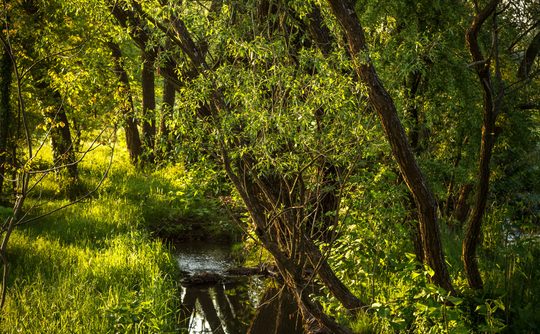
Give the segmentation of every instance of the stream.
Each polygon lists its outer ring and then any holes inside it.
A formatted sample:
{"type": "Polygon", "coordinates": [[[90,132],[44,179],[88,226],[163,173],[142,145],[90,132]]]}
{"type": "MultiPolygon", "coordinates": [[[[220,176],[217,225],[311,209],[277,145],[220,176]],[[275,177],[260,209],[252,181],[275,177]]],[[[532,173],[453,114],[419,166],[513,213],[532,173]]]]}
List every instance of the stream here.
{"type": "MultiPolygon", "coordinates": [[[[181,323],[182,333],[197,334],[209,333],[216,334],[265,334],[276,333],[299,334],[303,333],[297,307],[292,297],[277,285],[269,279],[256,276],[226,278],[218,283],[192,284],[182,284],[181,293],[183,308],[181,316],[181,323]]],[[[229,258],[229,247],[225,245],[213,244],[205,242],[188,242],[176,246],[176,255],[179,266],[185,277],[221,275],[226,277],[226,270],[236,266],[229,258]]]]}

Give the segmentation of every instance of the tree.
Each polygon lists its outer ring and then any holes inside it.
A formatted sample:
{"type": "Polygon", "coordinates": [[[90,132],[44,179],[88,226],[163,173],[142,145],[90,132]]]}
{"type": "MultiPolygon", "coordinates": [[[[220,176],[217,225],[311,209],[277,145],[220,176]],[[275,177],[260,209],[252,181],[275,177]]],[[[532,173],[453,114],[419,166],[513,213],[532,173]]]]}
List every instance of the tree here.
{"type": "Polygon", "coordinates": [[[34,81],[34,85],[37,90],[43,106],[43,113],[48,123],[52,125],[50,129],[50,135],[53,151],[54,164],[67,170],[69,178],[67,185],[67,192],[69,196],[73,195],[74,187],[78,182],[78,169],[76,160],[74,144],[72,139],[71,126],[67,116],[67,106],[61,93],[52,84],[49,71],[56,71],[54,60],[47,55],[42,56],[36,46],[39,37],[44,35],[42,27],[45,23],[44,10],[40,8],[40,4],[34,1],[28,1],[22,6],[28,22],[35,30],[25,36],[22,41],[27,57],[33,61],[34,66],[29,67],[31,75],[34,81]]]}
{"type": "Polygon", "coordinates": [[[134,165],[140,162],[142,151],[142,146],[137,125],[137,120],[135,117],[135,110],[128,74],[124,68],[121,50],[119,45],[113,41],[109,41],[107,44],[111,52],[114,62],[114,71],[118,78],[120,85],[120,93],[124,101],[122,108],[122,113],[125,123],[124,127],[126,139],[126,145],[129,152],[131,161],[134,165]]]}
{"type": "MultiPolygon", "coordinates": [[[[501,116],[506,118],[512,111],[505,101],[517,93],[512,92],[512,86],[528,81],[532,65],[539,49],[539,44],[538,32],[531,40],[519,62],[514,61],[510,62],[510,75],[504,73],[504,63],[503,44],[505,40],[501,37],[503,29],[499,22],[509,10],[510,5],[502,5],[500,1],[493,0],[481,7],[475,2],[475,15],[466,33],[466,39],[472,62],[470,66],[474,68],[479,83],[482,89],[482,115],[481,140],[479,153],[478,180],[476,187],[475,201],[470,214],[462,246],[462,258],[470,287],[474,289],[482,289],[483,283],[479,269],[476,253],[482,231],[482,222],[484,218],[489,197],[492,170],[491,163],[497,138],[502,134],[503,128],[498,125],[498,120],[501,116]],[[485,52],[489,47],[482,42],[482,29],[490,31],[491,35],[491,42],[489,53],[485,52]],[[491,18],[491,27],[486,26],[491,18]],[[513,78],[518,81],[508,83],[513,78]]],[[[532,28],[527,28],[523,31],[517,28],[518,39],[528,36],[532,28]]],[[[522,9],[534,11],[534,7],[523,4],[522,9]]],[[[509,27],[515,26],[516,22],[505,22],[509,27]]],[[[538,23],[533,21],[532,27],[538,23]]],[[[520,20],[526,20],[523,16],[520,20]]]]}
{"type": "Polygon", "coordinates": [[[478,289],[482,288],[482,282],[476,258],[476,248],[478,244],[481,230],[481,224],[484,214],[488,197],[490,173],[490,163],[496,134],[495,125],[497,115],[500,111],[504,91],[500,87],[497,91],[491,81],[490,64],[491,60],[482,54],[478,41],[478,35],[484,23],[496,10],[499,0],[493,0],[478,12],[467,32],[466,38],[479,80],[483,89],[483,110],[482,137],[480,149],[479,179],[476,194],[475,204],[468,223],[465,236],[463,241],[462,254],[464,264],[469,284],[473,288],[478,289]]]}
{"type": "MultiPolygon", "coordinates": [[[[156,148],[156,150],[161,152],[160,156],[160,160],[164,160],[171,155],[170,154],[173,149],[173,140],[170,138],[171,134],[167,123],[171,120],[175,104],[176,90],[174,82],[167,78],[163,78],[163,91],[160,115],[159,136],[159,142],[156,148]]],[[[169,57],[165,61],[164,68],[165,66],[164,72],[174,73],[176,66],[175,62],[169,57]]]]}
{"type": "MultiPolygon", "coordinates": [[[[6,173],[9,169],[7,168],[9,164],[9,148],[11,128],[10,124],[13,124],[13,112],[11,107],[10,98],[12,79],[12,74],[13,68],[9,50],[5,47],[3,47],[0,59],[0,203],[3,203],[4,183],[4,179],[6,179],[6,173]]],[[[7,18],[5,22],[9,22],[7,18]]]]}
{"type": "Polygon", "coordinates": [[[399,166],[402,175],[413,196],[417,207],[424,260],[435,272],[433,279],[435,283],[449,291],[454,291],[446,266],[440,235],[437,216],[437,205],[434,195],[428,186],[427,181],[419,168],[400,121],[393,101],[381,82],[369,57],[369,52],[365,40],[363,29],[359,21],[353,4],[349,1],[329,0],[330,5],[334,14],[341,25],[346,35],[354,66],[361,80],[368,86],[370,102],[374,107],[379,116],[394,156],[399,166]]]}
{"type": "MultiPolygon", "coordinates": [[[[320,189],[329,182],[315,172],[328,161],[319,150],[311,151],[304,146],[302,134],[319,145],[330,145],[335,148],[335,143],[317,138],[318,130],[303,119],[289,124],[283,123],[284,128],[271,125],[266,128],[261,121],[267,117],[281,123],[278,115],[283,115],[283,121],[291,121],[296,113],[305,114],[303,110],[294,108],[294,103],[306,103],[300,92],[302,87],[287,88],[282,85],[290,79],[302,78],[301,73],[296,74],[294,68],[300,60],[300,49],[305,47],[300,36],[308,32],[290,23],[292,18],[290,8],[281,3],[263,2],[257,7],[242,7],[237,10],[250,12],[256,10],[258,23],[250,33],[236,41],[244,40],[250,48],[275,43],[276,55],[259,53],[256,59],[246,59],[244,51],[235,50],[217,59],[219,63],[209,64],[201,45],[209,45],[209,49],[220,49],[234,40],[218,40],[216,46],[211,39],[202,44],[196,43],[184,21],[175,15],[162,20],[171,24],[167,26],[137,7],[140,16],[148,20],[180,48],[190,61],[192,72],[199,74],[190,86],[205,93],[191,99],[200,118],[197,127],[202,128],[212,139],[213,155],[218,157],[229,178],[245,204],[259,239],[274,257],[289,288],[299,302],[306,323],[341,333],[347,332],[326,315],[310,298],[304,291],[309,282],[308,271],[313,269],[329,289],[347,308],[357,311],[366,305],[352,294],[336,276],[312,238],[312,221],[323,219],[315,213],[322,207],[325,196],[320,195],[320,189]],[[253,84],[250,72],[269,82],[265,86],[252,91],[242,91],[253,84]],[[242,77],[245,81],[228,82],[231,74],[242,77]],[[199,113],[200,104],[206,107],[206,114],[199,113]],[[290,40],[282,38],[284,32],[289,32],[290,40]],[[279,72],[266,72],[273,67],[279,72]],[[243,94],[238,98],[231,98],[235,94],[243,94]],[[295,112],[288,116],[288,110],[295,112]],[[218,76],[224,81],[217,81],[218,76]]],[[[328,121],[315,111],[308,119],[321,118],[329,124],[340,117],[328,115],[328,121]]],[[[235,18],[241,22],[250,15],[235,18]]],[[[333,187],[336,194],[342,190],[338,187],[333,187]]],[[[330,132],[331,127],[319,127],[330,132]]],[[[247,27],[239,25],[241,31],[247,27]]]]}

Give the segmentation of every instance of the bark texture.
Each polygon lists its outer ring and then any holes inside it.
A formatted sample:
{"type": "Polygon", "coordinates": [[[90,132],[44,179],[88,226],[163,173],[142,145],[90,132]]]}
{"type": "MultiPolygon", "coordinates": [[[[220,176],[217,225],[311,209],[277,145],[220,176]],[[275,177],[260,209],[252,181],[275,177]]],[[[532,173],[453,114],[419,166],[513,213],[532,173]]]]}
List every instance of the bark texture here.
{"type": "Polygon", "coordinates": [[[466,229],[462,247],[462,258],[469,285],[472,289],[481,289],[483,284],[476,257],[476,252],[480,237],[482,221],[487,203],[489,189],[490,171],[490,164],[495,138],[495,124],[499,100],[502,96],[497,97],[492,82],[490,68],[491,61],[483,56],[478,41],[478,35],[484,23],[489,17],[495,13],[499,0],[493,0],[476,15],[466,34],[466,39],[469,50],[475,64],[475,69],[483,90],[483,113],[479,168],[478,182],[476,192],[475,204],[472,210],[466,229]]]}
{"type": "Polygon", "coordinates": [[[406,136],[405,131],[399,119],[394,102],[380,81],[369,57],[363,29],[356,14],[353,3],[346,0],[328,0],[334,14],[343,28],[347,39],[355,68],[360,78],[368,87],[370,101],[378,114],[387,138],[404,179],[414,198],[417,207],[424,257],[425,261],[435,272],[433,280],[436,284],[449,291],[454,291],[446,265],[439,232],[437,213],[437,203],[431,190],[428,186],[426,179],[420,170],[406,136]]]}

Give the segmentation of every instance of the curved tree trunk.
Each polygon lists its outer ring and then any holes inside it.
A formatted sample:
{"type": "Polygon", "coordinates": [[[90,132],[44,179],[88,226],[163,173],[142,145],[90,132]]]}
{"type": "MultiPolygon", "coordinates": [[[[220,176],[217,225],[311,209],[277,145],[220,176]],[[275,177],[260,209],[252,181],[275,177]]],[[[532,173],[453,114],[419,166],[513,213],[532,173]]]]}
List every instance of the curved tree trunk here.
{"type": "Polygon", "coordinates": [[[521,79],[525,79],[529,78],[533,63],[540,52],[540,30],[535,36],[530,44],[527,49],[518,69],[518,77],[521,79]]]}
{"type": "Polygon", "coordinates": [[[343,28],[346,35],[355,68],[360,78],[368,87],[370,101],[378,114],[398,165],[405,181],[413,196],[417,207],[424,257],[425,261],[434,271],[433,281],[438,285],[449,291],[454,292],[444,257],[438,224],[437,213],[437,204],[434,196],[427,182],[418,165],[407,139],[405,132],[397,114],[395,104],[379,79],[368,55],[368,50],[365,40],[363,29],[355,12],[353,4],[346,0],[329,0],[333,12],[343,28]]]}
{"type": "Polygon", "coordinates": [[[478,40],[478,35],[484,22],[494,13],[498,4],[499,0],[493,0],[481,11],[476,15],[466,35],[466,39],[475,67],[478,78],[482,86],[483,92],[483,117],[478,180],[475,203],[466,230],[462,246],[462,257],[466,274],[470,287],[474,289],[481,289],[483,285],[482,279],[478,267],[478,263],[476,257],[476,251],[479,241],[482,221],[486,207],[489,189],[490,169],[490,162],[495,139],[495,124],[498,106],[502,94],[496,98],[491,79],[490,66],[490,59],[484,58],[481,52],[478,40]]]}

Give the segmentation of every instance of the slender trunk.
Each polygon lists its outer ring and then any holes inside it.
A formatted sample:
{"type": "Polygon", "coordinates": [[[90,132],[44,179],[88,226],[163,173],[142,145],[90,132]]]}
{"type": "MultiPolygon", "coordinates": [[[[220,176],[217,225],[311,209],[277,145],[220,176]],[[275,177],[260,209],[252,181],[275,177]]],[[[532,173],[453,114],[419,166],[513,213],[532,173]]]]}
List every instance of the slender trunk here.
{"type": "Polygon", "coordinates": [[[65,103],[61,94],[52,88],[46,76],[47,71],[46,67],[39,66],[37,62],[31,72],[32,76],[35,81],[35,87],[41,90],[41,95],[40,97],[44,104],[48,106],[44,115],[52,125],[50,129],[50,135],[53,154],[53,160],[54,166],[66,169],[70,178],[71,178],[69,187],[75,185],[78,181],[78,164],[76,160],[75,152],[72,139],[70,125],[66,112],[65,103]]]}
{"type": "Polygon", "coordinates": [[[475,203],[466,230],[462,246],[462,258],[464,263],[464,267],[470,287],[474,289],[481,289],[483,285],[482,279],[478,267],[478,263],[476,257],[476,250],[479,242],[482,222],[488,198],[490,173],[490,162],[495,139],[495,119],[496,121],[498,99],[503,96],[496,97],[491,79],[490,66],[490,60],[486,58],[482,55],[478,41],[478,35],[485,20],[495,13],[499,0],[493,0],[480,12],[476,15],[466,35],[466,40],[473,60],[476,64],[476,72],[483,89],[483,115],[478,182],[477,186],[475,203]]]}
{"type": "Polygon", "coordinates": [[[419,110],[418,105],[415,100],[422,80],[422,75],[420,71],[415,71],[409,74],[410,87],[407,87],[406,91],[406,95],[409,103],[410,103],[406,110],[406,115],[411,118],[412,122],[411,126],[408,133],[408,137],[410,142],[410,145],[414,152],[418,154],[420,149],[419,144],[420,125],[420,121],[419,110]]]}
{"type": "Polygon", "coordinates": [[[139,164],[142,151],[142,146],[137,125],[132,95],[128,75],[123,66],[122,56],[120,46],[113,42],[108,42],[107,44],[114,60],[114,71],[118,78],[121,88],[121,92],[125,95],[126,103],[122,103],[122,113],[124,121],[124,128],[126,139],[126,144],[130,157],[131,162],[134,164],[139,164]]]}
{"type": "Polygon", "coordinates": [[[451,211],[456,209],[456,199],[454,193],[455,181],[455,177],[456,171],[461,161],[462,157],[462,151],[464,147],[468,141],[468,136],[464,136],[464,138],[460,141],[454,161],[453,165],[453,169],[449,183],[447,187],[447,197],[444,206],[444,212],[445,216],[450,216],[451,211]]]}
{"type": "Polygon", "coordinates": [[[353,313],[357,313],[362,309],[368,306],[355,296],[350,291],[337,276],[321,253],[318,247],[308,238],[305,239],[305,250],[313,267],[321,280],[337,300],[347,309],[353,313]]]}
{"type": "Polygon", "coordinates": [[[2,55],[0,59],[0,203],[1,201],[4,187],[4,182],[6,170],[6,165],[8,162],[8,142],[10,130],[10,124],[12,124],[12,113],[10,105],[10,88],[12,80],[12,73],[13,67],[11,58],[9,52],[2,46],[2,55]]]}
{"type": "Polygon", "coordinates": [[[161,114],[159,132],[159,145],[160,143],[159,151],[163,152],[165,156],[172,151],[173,141],[169,138],[170,134],[169,129],[167,122],[172,118],[172,114],[174,109],[175,100],[175,96],[176,92],[174,83],[164,77],[163,82],[163,98],[161,110],[161,114]]]}
{"type": "Polygon", "coordinates": [[[434,270],[433,282],[449,291],[454,291],[444,258],[437,217],[437,204],[434,196],[416,161],[402,125],[399,119],[394,102],[379,79],[368,55],[368,49],[365,41],[364,32],[352,4],[347,1],[329,0],[333,12],[343,28],[346,35],[355,68],[360,78],[368,87],[370,101],[378,114],[395,158],[405,181],[413,196],[417,207],[425,262],[434,270]]]}
{"type": "Polygon", "coordinates": [[[145,160],[148,162],[153,163],[155,158],[154,151],[155,145],[156,127],[155,112],[156,108],[155,89],[155,78],[154,65],[156,57],[155,53],[143,51],[142,58],[143,63],[142,76],[142,130],[143,142],[146,155],[145,160]]]}
{"type": "Polygon", "coordinates": [[[309,33],[311,37],[323,55],[327,56],[331,53],[334,40],[328,28],[325,24],[320,10],[318,6],[312,4],[311,9],[307,16],[307,24],[309,33]]]}

